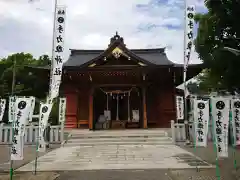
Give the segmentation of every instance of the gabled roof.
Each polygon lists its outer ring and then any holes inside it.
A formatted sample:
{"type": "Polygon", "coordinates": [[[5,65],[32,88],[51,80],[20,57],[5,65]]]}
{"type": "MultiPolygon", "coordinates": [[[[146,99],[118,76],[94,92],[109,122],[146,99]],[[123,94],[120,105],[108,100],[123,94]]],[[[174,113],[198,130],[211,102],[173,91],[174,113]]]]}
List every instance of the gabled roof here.
{"type": "Polygon", "coordinates": [[[110,43],[107,49],[105,50],[85,50],[69,49],[72,51],[68,60],[64,65],[64,67],[75,67],[79,66],[84,67],[82,66],[88,65],[99,60],[100,59],[102,59],[108,55],[114,48],[118,47],[126,54],[130,57],[138,60],[149,65],[161,65],[168,66],[168,65],[172,66],[175,64],[167,58],[165,51],[165,48],[145,49],[128,49],[124,43],[122,36],[121,38],[116,32],[115,36],[111,38],[110,43]]]}

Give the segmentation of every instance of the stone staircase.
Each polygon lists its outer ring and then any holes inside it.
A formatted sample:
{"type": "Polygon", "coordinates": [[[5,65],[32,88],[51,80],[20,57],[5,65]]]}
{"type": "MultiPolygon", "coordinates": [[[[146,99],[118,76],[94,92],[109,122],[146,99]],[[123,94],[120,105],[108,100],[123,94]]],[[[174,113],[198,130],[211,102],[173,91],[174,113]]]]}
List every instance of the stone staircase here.
{"type": "Polygon", "coordinates": [[[172,140],[168,135],[167,130],[157,129],[146,130],[140,129],[138,130],[116,130],[110,131],[112,130],[100,131],[78,130],[72,130],[70,133],[71,135],[64,146],[72,147],[75,146],[83,146],[104,145],[161,145],[172,144],[172,140]]]}

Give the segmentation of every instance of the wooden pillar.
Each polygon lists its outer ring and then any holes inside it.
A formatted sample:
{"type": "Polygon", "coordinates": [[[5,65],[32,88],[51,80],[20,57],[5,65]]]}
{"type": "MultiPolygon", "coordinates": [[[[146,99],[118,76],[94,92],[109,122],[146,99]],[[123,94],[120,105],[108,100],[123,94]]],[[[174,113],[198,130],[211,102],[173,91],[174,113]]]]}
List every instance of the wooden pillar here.
{"type": "Polygon", "coordinates": [[[143,104],[143,128],[145,128],[146,130],[147,126],[147,114],[146,99],[146,89],[144,86],[142,89],[142,94],[143,102],[142,100],[143,104]]]}
{"type": "Polygon", "coordinates": [[[89,129],[92,130],[93,130],[93,91],[94,93],[93,89],[91,89],[89,95],[89,129]]]}

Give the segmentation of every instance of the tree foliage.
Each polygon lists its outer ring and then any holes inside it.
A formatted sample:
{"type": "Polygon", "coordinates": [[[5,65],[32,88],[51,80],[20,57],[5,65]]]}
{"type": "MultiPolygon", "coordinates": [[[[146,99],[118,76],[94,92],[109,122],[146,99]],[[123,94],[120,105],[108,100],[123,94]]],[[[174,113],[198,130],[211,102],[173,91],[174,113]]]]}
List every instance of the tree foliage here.
{"type": "Polygon", "coordinates": [[[193,94],[208,94],[212,92],[217,90],[218,91],[224,88],[218,79],[216,79],[214,75],[211,74],[211,70],[207,69],[206,69],[204,70],[203,70],[201,74],[200,74],[196,77],[197,81],[192,82],[188,83],[187,87],[188,87],[189,92],[193,94]]]}
{"type": "Polygon", "coordinates": [[[8,96],[11,94],[13,77],[14,62],[15,60],[15,81],[14,94],[25,96],[34,96],[40,98],[46,96],[46,93],[48,89],[48,82],[43,78],[39,78],[39,75],[35,73],[34,69],[30,69],[26,67],[31,66],[45,66],[49,64],[50,60],[48,56],[46,55],[41,56],[37,59],[34,58],[31,54],[27,53],[17,53],[15,54],[9,55],[9,56],[0,60],[0,96],[8,96]]]}
{"type": "Polygon", "coordinates": [[[240,25],[238,21],[238,18],[240,14],[240,0],[228,0],[222,1],[210,0],[206,0],[205,3],[208,9],[208,13],[204,14],[197,14],[195,17],[196,22],[199,24],[197,36],[195,40],[195,44],[196,50],[203,62],[209,67],[209,71],[204,75],[207,77],[203,77],[202,81],[209,85],[211,85],[213,89],[225,89],[229,91],[233,91],[240,88],[240,79],[238,73],[240,65],[240,56],[237,56],[230,52],[223,49],[223,47],[229,47],[239,49],[239,43],[236,38],[240,37],[240,25]]]}
{"type": "MultiPolygon", "coordinates": [[[[43,55],[36,59],[31,54],[27,53],[16,53],[9,56],[0,60],[0,97],[7,98],[11,94],[12,88],[14,60],[16,62],[15,65],[16,78],[14,90],[14,94],[18,96],[33,96],[37,98],[37,100],[46,100],[46,95],[48,91],[49,83],[46,75],[42,76],[42,74],[46,72],[40,71],[37,72],[35,68],[27,68],[36,66],[39,67],[45,66],[50,64],[50,59],[48,55],[43,55]]],[[[57,109],[57,104],[55,103],[52,111],[50,117],[50,122],[55,123],[57,122],[57,118],[58,114],[57,109]]],[[[8,103],[7,105],[5,113],[3,120],[4,122],[8,122],[7,116],[8,107],[8,103]]],[[[39,114],[39,101],[35,106],[35,114],[39,114]]]]}

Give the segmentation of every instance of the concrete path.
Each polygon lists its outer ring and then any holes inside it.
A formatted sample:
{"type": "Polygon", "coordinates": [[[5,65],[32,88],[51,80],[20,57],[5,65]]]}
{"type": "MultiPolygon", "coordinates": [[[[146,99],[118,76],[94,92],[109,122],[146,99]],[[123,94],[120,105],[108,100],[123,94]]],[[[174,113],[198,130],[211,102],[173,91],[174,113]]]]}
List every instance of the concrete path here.
{"type": "Polygon", "coordinates": [[[168,174],[168,170],[162,170],[156,169],[154,170],[102,170],[82,171],[69,171],[59,172],[60,176],[56,179],[59,180],[176,180],[171,178],[168,174]]]}
{"type": "MultiPolygon", "coordinates": [[[[24,160],[14,161],[13,165],[13,169],[17,169],[26,164],[30,162],[35,159],[36,155],[36,147],[33,145],[26,145],[24,148],[24,160]]],[[[9,172],[10,166],[10,146],[8,145],[0,145],[0,173],[3,172],[9,172]]],[[[54,150],[55,149],[60,147],[60,145],[56,145],[58,144],[54,145],[50,145],[50,148],[46,150],[48,151],[43,153],[39,152],[38,155],[39,157],[44,155],[50,151],[54,150]]],[[[1,174],[0,176],[0,180],[1,180],[1,174]]]]}
{"type": "MultiPolygon", "coordinates": [[[[196,164],[201,168],[211,168],[212,166],[201,160],[195,156],[191,153],[186,151],[179,147],[174,145],[97,145],[99,146],[94,146],[62,147],[51,152],[39,158],[38,163],[38,171],[47,171],[88,170],[111,169],[165,169],[169,168],[173,169],[196,168],[196,164]]],[[[34,166],[34,161],[18,169],[20,171],[31,171],[34,166]]]]}

